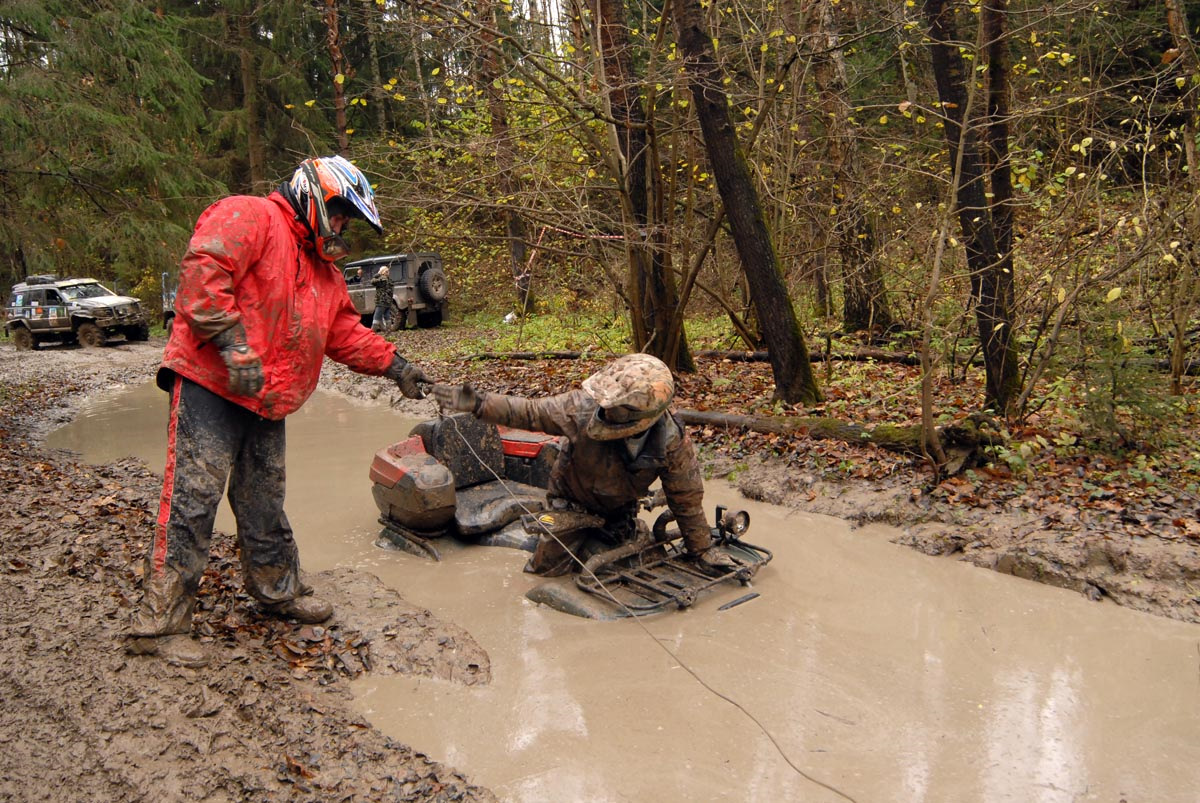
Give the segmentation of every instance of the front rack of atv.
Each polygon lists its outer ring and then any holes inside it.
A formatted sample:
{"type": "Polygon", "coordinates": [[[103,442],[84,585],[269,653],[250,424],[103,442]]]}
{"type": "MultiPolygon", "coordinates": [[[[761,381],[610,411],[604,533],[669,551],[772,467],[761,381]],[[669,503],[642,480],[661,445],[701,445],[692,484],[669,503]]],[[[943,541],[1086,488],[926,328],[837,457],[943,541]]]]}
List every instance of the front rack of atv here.
{"type": "Polygon", "coordinates": [[[757,570],[772,559],[773,554],[765,548],[744,542],[730,535],[717,540],[717,546],[736,560],[739,565],[726,570],[704,567],[685,554],[677,542],[627,545],[593,556],[575,579],[577,588],[636,615],[657,613],[673,607],[682,609],[691,606],[702,593],[715,586],[733,580],[747,586],[757,570]]]}

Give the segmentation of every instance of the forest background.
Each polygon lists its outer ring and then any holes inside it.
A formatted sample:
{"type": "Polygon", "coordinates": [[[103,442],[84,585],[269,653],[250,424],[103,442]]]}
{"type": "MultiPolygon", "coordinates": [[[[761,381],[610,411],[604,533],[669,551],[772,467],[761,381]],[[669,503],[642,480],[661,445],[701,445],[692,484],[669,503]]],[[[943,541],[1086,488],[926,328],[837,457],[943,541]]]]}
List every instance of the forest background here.
{"type": "Polygon", "coordinates": [[[1163,446],[1192,491],[1200,456],[1187,441],[1197,302],[1197,115],[1200,69],[1193,43],[1200,5],[1176,0],[1043,3],[1000,0],[741,0],[446,2],[373,0],[149,2],[130,0],[10,0],[0,14],[0,279],[7,284],[36,273],[96,276],[154,305],[176,267],[197,214],[225,193],[267,194],[305,157],[340,152],[374,181],[386,233],[379,238],[356,226],[356,253],[435,249],[445,256],[457,318],[523,312],[520,347],[646,349],[687,375],[703,347],[758,352],[771,364],[770,415],[815,408],[860,418],[890,407],[919,433],[913,444],[939,478],[956,460],[946,450],[946,427],[983,411],[995,417],[987,447],[994,463],[1021,474],[1038,457],[1089,447],[1138,454],[1148,477],[1163,446]],[[860,410],[830,367],[833,357],[905,361],[916,370],[893,375],[860,410]],[[1047,407],[1058,412],[1059,427],[1032,426],[1047,407]]]}

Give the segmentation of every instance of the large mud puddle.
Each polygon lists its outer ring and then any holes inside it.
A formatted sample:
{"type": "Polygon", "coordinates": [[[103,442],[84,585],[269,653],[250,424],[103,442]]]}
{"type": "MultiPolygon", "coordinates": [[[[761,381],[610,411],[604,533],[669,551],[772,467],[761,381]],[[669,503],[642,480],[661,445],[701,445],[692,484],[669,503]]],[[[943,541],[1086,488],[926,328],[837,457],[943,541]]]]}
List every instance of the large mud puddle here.
{"type": "MultiPolygon", "coordinates": [[[[747,591],[732,587],[684,611],[637,622],[582,621],[526,602],[522,594],[539,580],[521,572],[525,554],[497,548],[448,549],[441,564],[373,546],[378,529],[366,471],[375,449],[406,434],[413,422],[386,409],[319,392],[289,423],[289,511],[307,571],[349,566],[373,572],[407,599],[465,627],[491,655],[494,682],[483,688],[395,676],[355,681],[356,698],[369,719],[388,734],[462,770],[509,801],[740,800],[979,801],[1194,801],[1200,788],[1200,626],[1157,618],[949,560],[929,558],[887,543],[885,530],[850,530],[843,522],[746,502],[721,483],[710,487],[707,503],[746,507],[754,518],[747,538],[776,552],[754,584],[761,597],[722,612],[717,608],[747,591]]],[[[49,440],[96,462],[133,454],[162,470],[166,395],[148,387],[106,394],[49,440]]]]}

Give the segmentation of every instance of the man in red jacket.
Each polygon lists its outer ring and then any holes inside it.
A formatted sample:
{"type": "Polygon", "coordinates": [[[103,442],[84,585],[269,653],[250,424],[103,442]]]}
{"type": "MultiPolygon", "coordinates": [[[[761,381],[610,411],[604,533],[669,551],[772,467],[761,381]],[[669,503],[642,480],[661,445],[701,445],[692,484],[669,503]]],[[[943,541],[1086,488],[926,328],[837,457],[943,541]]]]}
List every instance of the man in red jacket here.
{"type": "Polygon", "coordinates": [[[228,496],[236,519],[244,586],[265,613],[309,623],[326,621],[333,608],[300,582],[298,552],[284,509],[285,417],[299,408],[315,389],[325,355],[360,373],[392,378],[407,398],[424,398],[425,373],[399,355],[393,344],[363,326],[334,261],[348,253],[340,234],[354,217],[383,232],[368,180],[358,169],[340,156],[305,160],[290,179],[267,197],[233,196],[214,203],[199,218],[181,266],[174,326],[156,382],[171,394],[167,462],[154,537],[146,559],[142,603],[133,618],[128,649],[137,654],[156,654],[177,665],[200,666],[208,657],[189,632],[198,584],[206,566],[217,506],[228,481],[228,496]]]}

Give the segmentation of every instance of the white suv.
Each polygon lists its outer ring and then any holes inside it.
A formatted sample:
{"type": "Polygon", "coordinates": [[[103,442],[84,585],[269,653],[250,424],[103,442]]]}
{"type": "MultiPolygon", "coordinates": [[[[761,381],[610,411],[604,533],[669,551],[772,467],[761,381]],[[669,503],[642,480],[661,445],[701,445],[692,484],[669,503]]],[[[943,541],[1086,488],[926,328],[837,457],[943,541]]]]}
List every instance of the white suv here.
{"type": "Polygon", "coordinates": [[[138,298],[117,295],[92,278],[60,279],[53,276],[33,276],[13,286],[10,299],[5,311],[5,328],[17,349],[28,350],[45,341],[76,342],[85,347],[92,348],[101,346],[110,336],[123,335],[128,341],[146,341],[149,337],[149,327],[138,298]]]}

